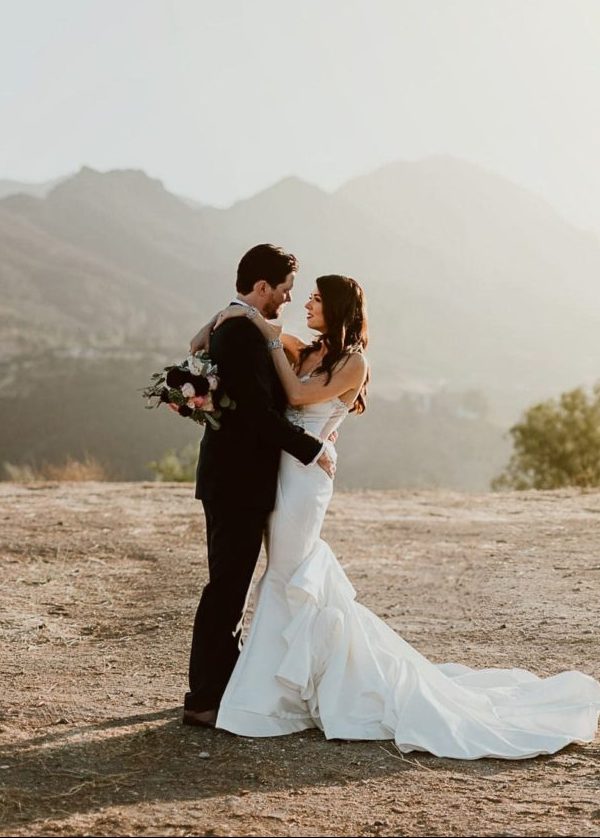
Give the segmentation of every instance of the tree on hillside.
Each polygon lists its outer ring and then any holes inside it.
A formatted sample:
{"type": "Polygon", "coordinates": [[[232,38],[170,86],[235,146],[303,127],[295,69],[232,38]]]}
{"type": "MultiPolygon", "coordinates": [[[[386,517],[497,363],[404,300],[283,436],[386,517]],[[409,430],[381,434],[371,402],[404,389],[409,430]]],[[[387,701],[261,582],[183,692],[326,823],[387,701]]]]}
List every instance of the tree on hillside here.
{"type": "Polygon", "coordinates": [[[514,452],[504,472],[492,482],[492,489],[553,489],[570,486],[587,487],[600,486],[600,382],[589,395],[582,387],[562,394],[558,399],[551,399],[533,406],[527,410],[520,421],[510,429],[514,447],[514,452]]]}

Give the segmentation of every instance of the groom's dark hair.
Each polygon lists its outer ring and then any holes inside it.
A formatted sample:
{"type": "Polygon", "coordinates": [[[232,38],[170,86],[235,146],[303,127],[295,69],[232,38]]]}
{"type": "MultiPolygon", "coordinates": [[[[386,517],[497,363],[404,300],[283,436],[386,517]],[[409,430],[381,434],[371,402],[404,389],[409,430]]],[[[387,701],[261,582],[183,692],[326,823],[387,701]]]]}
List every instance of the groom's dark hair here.
{"type": "Polygon", "coordinates": [[[289,273],[298,270],[298,261],[295,256],[272,244],[259,244],[248,251],[241,259],[237,271],[236,290],[242,294],[248,294],[252,292],[255,283],[260,280],[265,280],[273,288],[281,284],[289,273]]]}

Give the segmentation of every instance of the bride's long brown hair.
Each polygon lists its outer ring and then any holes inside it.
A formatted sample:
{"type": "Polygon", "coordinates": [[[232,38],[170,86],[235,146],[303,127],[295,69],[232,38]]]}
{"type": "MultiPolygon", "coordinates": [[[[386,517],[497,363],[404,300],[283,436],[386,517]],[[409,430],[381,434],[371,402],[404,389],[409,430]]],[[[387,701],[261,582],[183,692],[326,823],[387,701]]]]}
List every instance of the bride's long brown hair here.
{"type": "MultiPolygon", "coordinates": [[[[299,353],[299,367],[310,354],[325,347],[325,355],[315,372],[327,374],[326,383],[330,381],[336,366],[345,363],[350,354],[361,353],[366,349],[368,342],[366,303],[362,288],[353,278],[341,275],[329,275],[316,278],[316,284],[321,296],[322,310],[326,331],[299,353]]],[[[351,408],[351,412],[363,413],[366,408],[366,397],[369,374],[351,408]]]]}

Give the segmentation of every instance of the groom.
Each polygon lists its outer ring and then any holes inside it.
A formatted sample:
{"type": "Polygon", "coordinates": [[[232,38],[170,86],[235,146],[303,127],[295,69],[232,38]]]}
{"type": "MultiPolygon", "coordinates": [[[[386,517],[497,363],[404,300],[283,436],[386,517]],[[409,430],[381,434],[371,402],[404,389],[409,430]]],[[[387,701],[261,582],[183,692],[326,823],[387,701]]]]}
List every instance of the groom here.
{"type": "MultiPolygon", "coordinates": [[[[258,329],[246,317],[228,319],[210,337],[209,354],[216,364],[223,389],[236,403],[236,410],[224,412],[220,430],[205,426],[197,472],[196,495],[203,503],[206,521],[209,581],[203,590],[194,623],[189,670],[189,691],[185,695],[183,724],[214,727],[220,701],[239,654],[243,618],[248,592],[270,513],[274,507],[281,450],[287,451],[305,465],[315,462],[333,477],[334,466],[323,442],[284,418],[286,398],[273,364],[268,346],[258,329]]],[[[294,256],[271,244],[260,244],[248,251],[239,262],[236,285],[237,297],[232,304],[256,307],[266,319],[276,319],[289,301],[298,265],[294,256]]]]}

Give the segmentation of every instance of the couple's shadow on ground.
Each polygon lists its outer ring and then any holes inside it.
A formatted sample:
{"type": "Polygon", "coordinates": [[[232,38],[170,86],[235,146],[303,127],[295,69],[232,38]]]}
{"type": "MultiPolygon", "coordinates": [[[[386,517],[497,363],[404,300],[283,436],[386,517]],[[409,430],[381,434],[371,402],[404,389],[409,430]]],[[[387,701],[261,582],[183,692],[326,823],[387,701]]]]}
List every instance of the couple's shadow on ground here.
{"type": "Polygon", "coordinates": [[[40,734],[1,749],[2,819],[6,829],[49,819],[80,815],[112,806],[128,806],[143,802],[181,802],[243,794],[254,791],[307,790],[311,788],[376,780],[417,771],[442,771],[469,776],[489,775],[517,768],[522,771],[533,765],[532,759],[513,763],[503,760],[462,761],[439,759],[423,753],[399,754],[392,742],[350,742],[343,740],[327,741],[317,729],[282,737],[255,739],[234,736],[224,731],[181,726],[181,706],[152,713],[142,713],[40,734]]]}

